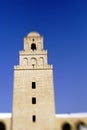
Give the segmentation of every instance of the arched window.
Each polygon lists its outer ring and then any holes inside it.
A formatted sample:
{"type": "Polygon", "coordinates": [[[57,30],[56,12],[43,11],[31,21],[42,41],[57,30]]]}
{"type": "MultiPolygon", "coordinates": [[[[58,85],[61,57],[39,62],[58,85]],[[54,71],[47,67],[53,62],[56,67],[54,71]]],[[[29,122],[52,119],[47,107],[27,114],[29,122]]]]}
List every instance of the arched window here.
{"type": "Polygon", "coordinates": [[[64,123],[62,127],[62,130],[71,130],[71,127],[69,123],[64,123]]]}
{"type": "Polygon", "coordinates": [[[0,130],[6,130],[5,125],[3,122],[0,122],[0,130]]]}
{"type": "Polygon", "coordinates": [[[87,128],[87,126],[84,124],[86,123],[80,122],[77,124],[77,130],[86,130],[87,128]]]}
{"type": "Polygon", "coordinates": [[[36,45],[37,44],[33,43],[31,44],[31,48],[33,51],[36,50],[36,45]]]}

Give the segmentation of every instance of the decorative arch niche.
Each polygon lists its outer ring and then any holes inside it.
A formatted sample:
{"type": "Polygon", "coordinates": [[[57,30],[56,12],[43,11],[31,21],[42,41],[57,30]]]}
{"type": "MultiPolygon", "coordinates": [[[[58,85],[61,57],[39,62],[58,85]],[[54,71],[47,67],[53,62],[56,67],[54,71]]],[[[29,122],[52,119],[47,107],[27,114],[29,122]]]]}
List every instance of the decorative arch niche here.
{"type": "Polygon", "coordinates": [[[42,67],[44,66],[44,59],[45,58],[41,57],[39,59],[39,66],[42,67]]]}
{"type": "Polygon", "coordinates": [[[29,62],[31,62],[31,66],[34,68],[38,67],[37,66],[37,59],[33,57],[32,59],[31,57],[31,61],[29,62]]]}
{"type": "Polygon", "coordinates": [[[27,67],[28,63],[28,58],[25,57],[23,60],[23,65],[26,65],[27,67]]]}

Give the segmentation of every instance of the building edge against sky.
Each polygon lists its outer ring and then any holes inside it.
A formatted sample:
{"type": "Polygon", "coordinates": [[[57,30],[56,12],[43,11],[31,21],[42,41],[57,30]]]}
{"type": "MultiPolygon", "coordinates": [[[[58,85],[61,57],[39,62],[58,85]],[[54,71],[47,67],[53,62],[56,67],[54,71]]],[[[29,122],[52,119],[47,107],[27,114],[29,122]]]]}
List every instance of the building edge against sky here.
{"type": "Polygon", "coordinates": [[[19,128],[22,130],[27,129],[34,130],[34,129],[38,130],[42,129],[42,130],[46,129],[50,130],[51,129],[55,129],[55,120],[54,116],[55,112],[54,94],[53,77],[53,71],[52,66],[48,64],[47,51],[44,50],[43,41],[43,37],[38,34],[39,33],[31,32],[24,39],[24,50],[19,52],[19,65],[15,66],[14,67],[14,82],[13,99],[13,103],[12,122],[12,130],[19,130],[19,128]],[[25,121],[26,119],[26,123],[25,121]]]}
{"type": "Polygon", "coordinates": [[[1,113],[0,116],[0,128],[4,130],[26,130],[24,129],[37,130],[69,130],[73,129],[74,130],[78,128],[78,130],[80,130],[80,126],[85,127],[86,127],[87,123],[87,115],[86,113],[70,114],[60,114],[56,115],[55,112],[54,90],[53,81],[53,70],[52,65],[49,65],[48,62],[47,52],[44,48],[43,38],[39,33],[35,32],[30,32],[24,39],[24,50],[19,52],[19,65],[15,66],[14,67],[14,79],[13,98],[13,109],[12,114],[10,113],[1,113]]]}

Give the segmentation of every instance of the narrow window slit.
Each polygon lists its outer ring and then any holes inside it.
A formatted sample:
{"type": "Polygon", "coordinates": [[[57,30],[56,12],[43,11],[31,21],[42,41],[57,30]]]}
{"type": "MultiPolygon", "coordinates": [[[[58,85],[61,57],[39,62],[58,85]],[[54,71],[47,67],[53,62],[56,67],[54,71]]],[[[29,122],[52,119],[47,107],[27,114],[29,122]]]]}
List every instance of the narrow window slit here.
{"type": "Polygon", "coordinates": [[[36,87],[36,82],[32,82],[32,89],[35,89],[36,87]]]}
{"type": "Polygon", "coordinates": [[[34,97],[32,97],[32,104],[36,104],[36,98],[34,97]]]}
{"type": "Polygon", "coordinates": [[[36,116],[34,114],[32,117],[32,121],[35,122],[36,122],[36,116]]]}

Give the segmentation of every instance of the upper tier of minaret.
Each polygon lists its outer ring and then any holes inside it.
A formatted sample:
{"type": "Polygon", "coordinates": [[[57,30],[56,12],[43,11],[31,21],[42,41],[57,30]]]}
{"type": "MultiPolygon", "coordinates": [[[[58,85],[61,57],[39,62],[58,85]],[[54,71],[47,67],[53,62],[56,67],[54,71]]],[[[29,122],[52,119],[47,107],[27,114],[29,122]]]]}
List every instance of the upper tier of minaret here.
{"type": "Polygon", "coordinates": [[[31,68],[36,69],[50,69],[53,67],[48,64],[47,50],[44,50],[43,38],[39,33],[35,32],[31,32],[25,37],[24,38],[24,48],[21,52],[20,50],[19,57],[19,66],[14,67],[17,69],[17,68],[20,69],[18,68],[23,69],[33,69],[31,68]]]}
{"type": "Polygon", "coordinates": [[[43,38],[39,33],[35,32],[30,32],[24,39],[24,50],[27,51],[42,51],[43,49],[43,38]]]}

